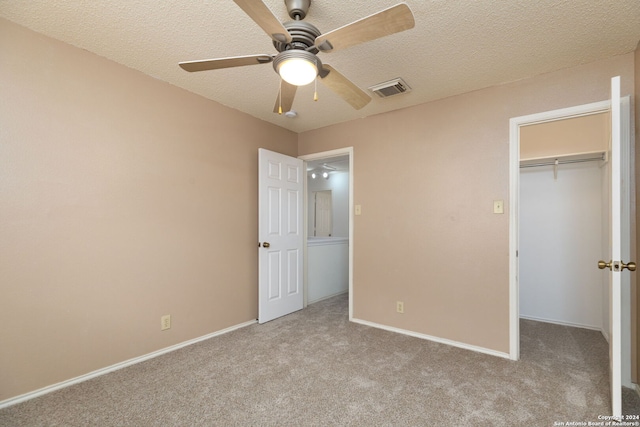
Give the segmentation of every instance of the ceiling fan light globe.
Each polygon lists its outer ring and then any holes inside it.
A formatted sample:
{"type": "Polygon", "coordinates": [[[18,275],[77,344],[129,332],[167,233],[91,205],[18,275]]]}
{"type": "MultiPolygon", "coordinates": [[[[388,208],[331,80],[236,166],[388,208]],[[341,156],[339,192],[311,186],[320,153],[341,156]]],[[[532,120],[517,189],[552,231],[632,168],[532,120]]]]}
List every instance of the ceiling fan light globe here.
{"type": "Polygon", "coordinates": [[[292,85],[299,86],[303,86],[313,82],[318,75],[319,71],[322,67],[322,63],[317,56],[304,50],[294,49],[281,52],[274,58],[273,67],[283,80],[292,85]]]}
{"type": "Polygon", "coordinates": [[[305,59],[299,58],[291,58],[293,59],[288,59],[282,62],[279,67],[279,73],[282,79],[291,84],[298,86],[303,86],[309,84],[314,81],[318,73],[316,66],[312,63],[305,59]]]}

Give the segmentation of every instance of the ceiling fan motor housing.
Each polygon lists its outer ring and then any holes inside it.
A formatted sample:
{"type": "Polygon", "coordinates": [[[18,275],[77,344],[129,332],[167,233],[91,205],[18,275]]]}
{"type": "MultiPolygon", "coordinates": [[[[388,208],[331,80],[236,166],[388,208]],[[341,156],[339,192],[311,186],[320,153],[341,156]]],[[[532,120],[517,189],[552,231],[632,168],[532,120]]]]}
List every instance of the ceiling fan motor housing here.
{"type": "Polygon", "coordinates": [[[276,49],[280,52],[292,49],[298,49],[307,50],[310,52],[315,54],[319,52],[317,48],[314,47],[315,39],[321,35],[321,32],[313,25],[307,22],[299,21],[290,21],[283,24],[292,37],[291,43],[281,42],[274,40],[273,43],[276,49]]]}

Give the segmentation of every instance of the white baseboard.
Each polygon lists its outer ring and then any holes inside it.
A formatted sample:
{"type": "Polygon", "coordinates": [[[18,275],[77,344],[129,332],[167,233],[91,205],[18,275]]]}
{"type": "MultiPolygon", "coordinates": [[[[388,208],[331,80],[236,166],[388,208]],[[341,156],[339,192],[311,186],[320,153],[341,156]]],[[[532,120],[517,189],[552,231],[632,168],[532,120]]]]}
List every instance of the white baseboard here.
{"type": "Polygon", "coordinates": [[[508,359],[510,358],[510,354],[481,347],[455,341],[414,332],[371,322],[358,319],[352,319],[353,322],[372,327],[410,336],[456,347],[481,353],[508,359]]]}
{"type": "Polygon", "coordinates": [[[520,315],[521,319],[529,320],[560,325],[565,326],[580,328],[598,331],[602,333],[602,334],[608,343],[609,340],[608,334],[605,331],[601,326],[597,326],[580,324],[569,322],[561,321],[553,319],[548,319],[536,317],[534,316],[520,315]]]}
{"type": "Polygon", "coordinates": [[[569,322],[553,319],[549,319],[532,316],[520,315],[521,319],[529,320],[566,326],[574,327],[592,330],[600,331],[603,329],[599,326],[587,325],[569,322]]]}
{"type": "Polygon", "coordinates": [[[225,329],[203,336],[168,347],[137,357],[70,379],[30,392],[1,401],[0,402],[0,409],[20,403],[52,392],[120,369],[151,359],[193,344],[251,325],[256,324],[256,319],[242,324],[235,325],[225,329]]]}
{"type": "Polygon", "coordinates": [[[341,295],[348,293],[349,289],[345,289],[333,294],[316,299],[312,301],[308,301],[308,305],[312,304],[331,298],[336,296],[341,295]]]}

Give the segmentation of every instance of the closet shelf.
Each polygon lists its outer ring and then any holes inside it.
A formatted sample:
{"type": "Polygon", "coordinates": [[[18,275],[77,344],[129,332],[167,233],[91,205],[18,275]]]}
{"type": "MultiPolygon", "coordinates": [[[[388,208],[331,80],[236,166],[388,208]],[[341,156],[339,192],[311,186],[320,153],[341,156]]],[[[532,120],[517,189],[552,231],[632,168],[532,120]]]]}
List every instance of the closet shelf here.
{"type": "Polygon", "coordinates": [[[598,161],[607,162],[608,158],[608,151],[593,151],[591,152],[586,152],[544,157],[520,159],[520,168],[525,168],[543,166],[552,166],[558,164],[566,164],[593,161],[598,161]]]}

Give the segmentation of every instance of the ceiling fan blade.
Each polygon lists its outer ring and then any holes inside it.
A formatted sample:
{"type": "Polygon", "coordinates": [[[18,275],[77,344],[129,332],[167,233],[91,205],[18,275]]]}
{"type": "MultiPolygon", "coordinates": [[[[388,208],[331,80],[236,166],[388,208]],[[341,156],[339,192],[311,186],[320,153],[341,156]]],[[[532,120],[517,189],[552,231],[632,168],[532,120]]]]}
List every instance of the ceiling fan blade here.
{"type": "Polygon", "coordinates": [[[265,31],[273,40],[284,43],[290,43],[292,40],[291,36],[284,26],[264,3],[259,0],[233,0],[241,9],[265,31]]]}
{"type": "Polygon", "coordinates": [[[329,52],[345,48],[413,28],[415,24],[413,13],[406,3],[402,3],[374,14],[319,36],[315,41],[315,45],[320,51],[329,52]]]}
{"type": "Polygon", "coordinates": [[[203,60],[180,62],[179,66],[185,70],[191,72],[203,71],[251,65],[269,63],[273,61],[274,55],[268,55],[253,55],[233,57],[203,60]]]}
{"type": "Polygon", "coordinates": [[[281,80],[281,84],[280,91],[276,100],[273,112],[281,114],[290,111],[294,100],[297,89],[297,86],[290,84],[283,80],[281,80]]]}
{"type": "Polygon", "coordinates": [[[324,77],[321,76],[321,80],[328,88],[341,97],[355,109],[358,110],[367,105],[371,100],[370,96],[359,88],[352,82],[330,66],[325,64],[323,66],[323,72],[329,71],[324,77]]]}

